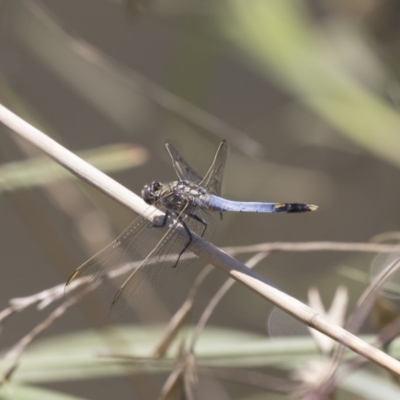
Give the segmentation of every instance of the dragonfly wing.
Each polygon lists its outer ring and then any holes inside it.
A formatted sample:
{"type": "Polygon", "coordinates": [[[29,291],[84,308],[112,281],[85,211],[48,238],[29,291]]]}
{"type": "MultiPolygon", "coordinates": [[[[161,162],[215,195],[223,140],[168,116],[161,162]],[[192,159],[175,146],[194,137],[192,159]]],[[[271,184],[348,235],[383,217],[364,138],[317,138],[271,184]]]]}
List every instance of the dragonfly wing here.
{"type": "Polygon", "coordinates": [[[114,241],[79,267],[72,275],[67,282],[65,289],[65,295],[68,301],[74,301],[80,298],[88,292],[99,287],[105,292],[111,292],[107,289],[114,288],[114,293],[110,300],[110,303],[115,294],[116,288],[139,266],[149,253],[157,244],[160,238],[162,228],[154,228],[160,218],[152,206],[147,211],[139,217],[114,241]]]}
{"type": "MultiPolygon", "coordinates": [[[[111,312],[112,316],[117,316],[123,313],[130,308],[133,302],[142,302],[151,291],[155,291],[186,268],[197,256],[188,250],[181,254],[184,249],[190,242],[190,236],[183,234],[178,234],[176,230],[181,229],[180,225],[185,225],[187,229],[201,236],[207,240],[210,240],[215,230],[216,223],[214,217],[207,212],[197,207],[191,206],[180,217],[182,224],[179,224],[176,219],[174,224],[165,232],[159,244],[155,249],[143,262],[141,266],[131,274],[121,287],[114,299],[111,312]]],[[[128,251],[130,254],[131,250],[129,247],[128,251]]],[[[135,247],[134,242],[131,247],[135,247]]],[[[160,228],[152,228],[157,230],[160,228]]]]}
{"type": "Polygon", "coordinates": [[[227,143],[224,139],[220,144],[218,148],[213,161],[207,173],[201,183],[199,184],[205,188],[212,194],[221,195],[221,189],[224,169],[227,157],[227,143]]]}
{"type": "Polygon", "coordinates": [[[198,184],[202,179],[200,176],[188,163],[180,154],[172,144],[166,143],[166,147],[169,153],[172,160],[175,171],[180,180],[188,180],[191,182],[198,184]]]}

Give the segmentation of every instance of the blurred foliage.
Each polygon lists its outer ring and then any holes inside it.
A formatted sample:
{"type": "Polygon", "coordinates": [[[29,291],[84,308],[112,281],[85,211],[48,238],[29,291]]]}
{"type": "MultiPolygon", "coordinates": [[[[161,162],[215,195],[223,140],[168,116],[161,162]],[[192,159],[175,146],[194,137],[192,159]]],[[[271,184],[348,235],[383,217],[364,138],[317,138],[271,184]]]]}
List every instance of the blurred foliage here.
{"type": "MultiPolygon", "coordinates": [[[[278,76],[278,82],[295,95],[298,100],[318,114],[353,141],[380,157],[398,166],[400,165],[400,116],[398,110],[386,100],[366,87],[342,65],[342,61],[335,51],[329,39],[322,30],[313,24],[304,2],[287,0],[272,0],[267,2],[262,0],[250,0],[245,2],[237,1],[229,2],[234,19],[227,19],[226,32],[229,37],[254,59],[256,68],[267,75],[272,71],[278,76]]],[[[387,75],[387,87],[398,84],[387,75]]],[[[363,60],[359,58],[358,63],[362,67],[363,60]]]]}
{"type": "MultiPolygon", "coordinates": [[[[341,237],[353,229],[363,238],[398,218],[398,198],[395,194],[396,180],[390,182],[390,195],[372,186],[351,201],[347,199],[349,186],[357,193],[359,181],[345,180],[357,166],[365,176],[372,171],[358,157],[362,150],[398,168],[400,164],[400,62],[399,5],[392,0],[340,1],[263,0],[193,1],[120,1],[88,2],[87,15],[81,12],[86,4],[44,1],[1,1],[0,6],[1,39],[12,49],[1,61],[0,98],[26,118],[51,124],[54,137],[70,145],[82,131],[92,151],[80,154],[99,168],[109,172],[140,165],[148,157],[143,148],[119,143],[144,141],[150,147],[168,138],[187,148],[194,165],[200,164],[211,147],[223,136],[233,147],[226,184],[228,194],[246,199],[265,195],[310,197],[323,203],[315,222],[286,225],[272,221],[256,230],[256,218],[235,228],[228,215],[224,222],[225,234],[238,232],[238,239],[278,240],[282,238],[341,237]],[[229,81],[232,65],[245,71],[243,81],[229,81]],[[102,135],[114,145],[98,148],[102,135]],[[331,153],[321,151],[320,169],[314,158],[320,148],[331,153]],[[257,104],[258,91],[271,92],[257,104]],[[214,77],[226,79],[225,86],[219,86],[214,77]],[[345,191],[339,193],[337,181],[343,181],[345,191]],[[24,66],[25,60],[32,61],[27,74],[24,66]],[[393,198],[392,208],[384,206],[393,198]],[[58,16],[51,11],[60,7],[58,16]],[[295,157],[303,153],[300,163],[295,157]],[[54,97],[53,87],[60,92],[54,97]]],[[[79,399],[24,384],[97,379],[146,373],[165,374],[172,370],[178,350],[176,345],[166,360],[150,361],[149,356],[164,327],[135,325],[104,332],[97,329],[42,340],[26,352],[11,381],[2,386],[1,399],[79,399]],[[136,356],[132,362],[110,357],[110,353],[136,356]]],[[[249,300],[238,291],[227,300],[228,305],[218,315],[222,323],[246,326],[242,329],[206,328],[196,349],[197,365],[219,368],[275,369],[285,375],[321,359],[312,337],[271,338],[248,332],[262,328],[267,310],[253,299],[249,300]]],[[[282,267],[283,282],[294,291],[311,286],[324,286],[328,294],[344,276],[349,287],[355,279],[361,284],[350,291],[355,304],[358,291],[367,284],[370,260],[362,256],[309,262],[315,266],[312,274],[305,273],[309,260],[302,263],[295,258],[298,276],[287,272],[291,261],[285,258],[268,262],[268,273],[277,277],[282,267]],[[360,269],[346,267],[340,276],[334,272],[343,264],[357,264],[360,269]]],[[[3,164],[0,168],[0,191],[43,185],[70,176],[49,160],[35,158],[30,160],[3,164]]],[[[372,368],[352,372],[339,385],[338,398],[396,399],[400,390],[391,386],[386,374],[378,374],[372,368]]],[[[150,166],[163,174],[163,158],[155,153],[150,166]]],[[[400,356],[400,348],[396,340],[390,347],[391,355],[400,356]]],[[[208,290],[213,291],[218,283],[216,279],[208,290]]],[[[10,156],[5,146],[4,159],[10,156]]],[[[383,315],[373,315],[379,321],[383,315]]]]}
{"type": "Polygon", "coordinates": [[[6,384],[1,391],[0,397],[5,400],[11,399],[14,400],[74,400],[85,400],[84,398],[66,394],[52,390],[36,387],[24,385],[19,385],[15,384],[9,385],[6,384]]]}
{"type": "MultiPolygon", "coordinates": [[[[70,173],[61,166],[57,164],[45,157],[39,157],[26,161],[16,162],[0,165],[0,193],[4,191],[10,191],[44,185],[65,179],[78,179],[76,176],[70,173]]],[[[147,160],[147,153],[145,149],[127,144],[117,144],[81,152],[77,152],[78,155],[97,168],[103,171],[109,173],[140,166],[147,160]]]]}
{"type": "MultiPolygon", "coordinates": [[[[35,390],[40,394],[40,389],[30,388],[30,384],[43,384],[47,382],[85,380],[148,373],[165,373],[173,369],[176,353],[180,351],[177,345],[172,347],[167,357],[159,360],[150,357],[154,345],[163,331],[163,326],[128,326],[120,327],[116,326],[104,331],[94,330],[68,334],[39,341],[26,352],[20,366],[12,377],[12,382],[3,385],[1,394],[2,398],[34,398],[35,390]],[[23,397],[23,392],[28,395],[32,389],[32,397],[23,397]],[[10,394],[14,392],[16,397],[10,394]]],[[[196,348],[196,363],[201,377],[201,368],[215,368],[223,370],[233,368],[256,368],[272,366],[287,372],[303,368],[313,361],[317,362],[321,357],[313,340],[309,337],[292,337],[268,339],[261,335],[220,328],[206,328],[196,348]]],[[[342,389],[360,396],[368,392],[376,399],[390,399],[393,388],[388,388],[386,379],[372,372],[364,371],[352,373],[341,385],[342,389]],[[361,386],[360,379],[364,382],[361,386]]],[[[391,348],[394,355],[400,354],[400,342],[396,341],[391,348]]],[[[374,340],[371,336],[362,338],[367,341],[374,340]]],[[[0,366],[4,368],[5,362],[1,362],[0,366]]],[[[190,329],[185,333],[190,334],[190,329]]]]}

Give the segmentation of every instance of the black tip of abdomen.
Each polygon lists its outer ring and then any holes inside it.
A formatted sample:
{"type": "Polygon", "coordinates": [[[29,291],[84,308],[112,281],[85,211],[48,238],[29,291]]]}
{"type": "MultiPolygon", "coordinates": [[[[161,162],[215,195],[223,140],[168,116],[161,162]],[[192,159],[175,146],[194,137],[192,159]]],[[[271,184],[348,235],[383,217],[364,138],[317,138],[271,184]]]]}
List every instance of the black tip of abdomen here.
{"type": "Polygon", "coordinates": [[[318,209],[318,206],[310,204],[294,203],[281,203],[283,204],[279,204],[275,205],[274,210],[275,213],[300,213],[305,212],[314,211],[318,209]]]}

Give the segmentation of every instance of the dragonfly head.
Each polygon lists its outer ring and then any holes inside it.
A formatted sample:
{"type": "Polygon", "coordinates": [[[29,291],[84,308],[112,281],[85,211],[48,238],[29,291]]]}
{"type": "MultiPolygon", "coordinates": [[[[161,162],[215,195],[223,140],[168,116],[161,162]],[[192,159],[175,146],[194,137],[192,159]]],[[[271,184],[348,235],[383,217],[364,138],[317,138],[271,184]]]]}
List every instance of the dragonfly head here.
{"type": "Polygon", "coordinates": [[[162,185],[159,181],[153,181],[149,184],[145,185],[141,193],[142,198],[143,198],[146,203],[152,205],[158,200],[159,196],[159,190],[161,189],[162,185]]]}

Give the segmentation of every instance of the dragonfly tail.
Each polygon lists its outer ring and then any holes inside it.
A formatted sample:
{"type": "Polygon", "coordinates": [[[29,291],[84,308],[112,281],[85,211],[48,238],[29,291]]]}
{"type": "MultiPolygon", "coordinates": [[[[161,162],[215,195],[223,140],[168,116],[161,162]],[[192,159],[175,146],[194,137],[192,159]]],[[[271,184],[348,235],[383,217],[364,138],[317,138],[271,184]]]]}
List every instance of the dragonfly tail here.
{"type": "Polygon", "coordinates": [[[294,203],[273,203],[251,202],[241,202],[228,200],[214,195],[210,195],[207,202],[207,208],[213,211],[217,211],[222,212],[226,211],[237,212],[249,212],[272,213],[299,213],[311,211],[315,211],[318,207],[312,204],[294,203]]]}

